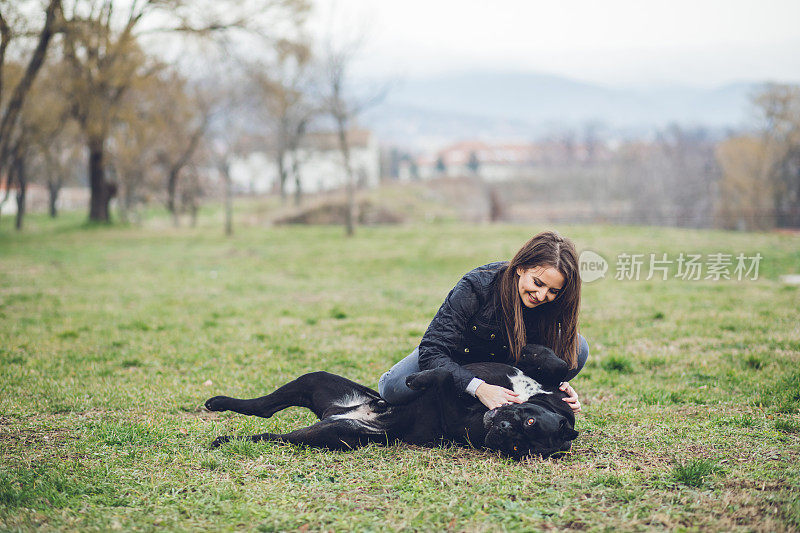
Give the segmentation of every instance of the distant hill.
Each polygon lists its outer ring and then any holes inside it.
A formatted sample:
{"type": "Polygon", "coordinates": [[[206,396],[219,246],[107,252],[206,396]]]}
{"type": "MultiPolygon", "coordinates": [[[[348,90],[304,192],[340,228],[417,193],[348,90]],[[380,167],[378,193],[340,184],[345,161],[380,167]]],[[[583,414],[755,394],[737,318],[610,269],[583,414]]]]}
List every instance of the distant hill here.
{"type": "Polygon", "coordinates": [[[606,87],[555,76],[531,73],[487,72],[469,72],[418,79],[401,80],[394,83],[385,100],[364,116],[364,123],[376,131],[381,139],[402,144],[472,137],[505,138],[534,138],[563,131],[580,129],[589,123],[601,124],[604,130],[620,135],[639,135],[671,123],[692,127],[700,126],[715,130],[742,127],[747,121],[749,110],[749,95],[758,88],[758,83],[738,83],[712,89],[673,86],[629,89],[606,87]]]}

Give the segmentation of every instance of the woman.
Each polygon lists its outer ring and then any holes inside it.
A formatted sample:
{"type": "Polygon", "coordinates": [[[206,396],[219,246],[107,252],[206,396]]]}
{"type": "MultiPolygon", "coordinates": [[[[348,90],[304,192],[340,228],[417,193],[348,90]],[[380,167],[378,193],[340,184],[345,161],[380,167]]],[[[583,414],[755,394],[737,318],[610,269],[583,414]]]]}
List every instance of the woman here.
{"type": "Polygon", "coordinates": [[[399,404],[408,402],[421,392],[409,389],[405,384],[405,378],[412,373],[438,367],[447,368],[453,375],[457,387],[474,396],[490,409],[513,402],[521,403],[517,394],[506,388],[485,383],[462,366],[474,362],[496,361],[512,364],[519,360],[522,348],[528,343],[542,344],[549,347],[569,365],[567,380],[559,387],[569,395],[564,399],[576,414],[581,408],[578,396],[568,381],[577,375],[588,359],[588,344],[577,332],[581,284],[576,250],[572,242],[554,232],[542,232],[531,239],[521,248],[510,262],[497,262],[479,267],[466,274],[449,294],[432,321],[417,348],[380,377],[379,392],[389,403],[399,404]]]}

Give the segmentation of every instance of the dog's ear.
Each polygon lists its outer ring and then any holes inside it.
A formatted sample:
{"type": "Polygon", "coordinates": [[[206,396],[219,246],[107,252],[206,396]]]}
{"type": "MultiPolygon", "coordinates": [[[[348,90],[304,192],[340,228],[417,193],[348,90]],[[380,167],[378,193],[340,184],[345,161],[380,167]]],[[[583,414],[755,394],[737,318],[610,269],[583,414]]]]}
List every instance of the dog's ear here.
{"type": "Polygon", "coordinates": [[[563,439],[571,441],[575,439],[580,434],[574,430],[573,426],[564,418],[560,421],[559,426],[559,434],[563,439]]]}

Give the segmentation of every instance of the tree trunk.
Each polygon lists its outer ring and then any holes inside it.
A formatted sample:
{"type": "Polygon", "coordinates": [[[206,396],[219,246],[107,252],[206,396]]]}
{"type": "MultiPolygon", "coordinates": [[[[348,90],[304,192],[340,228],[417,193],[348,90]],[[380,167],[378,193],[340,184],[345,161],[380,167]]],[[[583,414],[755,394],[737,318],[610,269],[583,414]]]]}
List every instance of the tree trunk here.
{"type": "Polygon", "coordinates": [[[295,206],[301,206],[302,196],[301,179],[299,166],[300,167],[296,152],[292,152],[292,170],[294,178],[295,184],[295,191],[294,200],[295,206]]]}
{"type": "Polygon", "coordinates": [[[167,201],[167,208],[172,218],[174,227],[178,227],[179,222],[177,214],[176,203],[176,194],[178,175],[177,171],[171,170],[169,171],[167,181],[167,190],[168,194],[167,201]]]}
{"type": "Polygon", "coordinates": [[[58,195],[60,191],[61,185],[60,180],[55,182],[48,182],[49,200],[49,214],[51,218],[56,218],[58,213],[57,212],[57,205],[58,195]]]}
{"type": "Polygon", "coordinates": [[[100,137],[93,137],[88,140],[89,157],[90,193],[91,191],[89,220],[97,222],[110,222],[109,210],[109,202],[116,192],[116,188],[114,184],[108,183],[105,179],[104,156],[104,143],[105,139],[100,137]]]}
{"type": "Polygon", "coordinates": [[[225,191],[224,205],[225,217],[225,235],[230,237],[233,233],[232,218],[232,213],[233,209],[232,204],[232,182],[229,171],[230,169],[228,163],[225,162],[220,164],[219,169],[224,179],[225,191]]]}
{"type": "Polygon", "coordinates": [[[18,188],[16,196],[17,210],[15,224],[15,228],[18,232],[22,229],[24,214],[25,216],[26,197],[27,181],[24,157],[17,157],[14,162],[15,172],[18,188]]]}
{"type": "Polygon", "coordinates": [[[346,182],[345,186],[346,194],[345,219],[346,234],[349,238],[354,235],[355,225],[355,187],[353,173],[350,164],[350,155],[348,142],[346,136],[346,120],[340,117],[337,117],[338,134],[341,152],[343,157],[346,176],[346,182]]]}
{"type": "Polygon", "coordinates": [[[129,176],[121,179],[120,185],[118,209],[120,219],[123,224],[126,224],[130,222],[130,208],[132,203],[131,196],[132,198],[131,181],[132,181],[129,176]]]}
{"type": "Polygon", "coordinates": [[[285,152],[282,150],[278,150],[277,156],[277,161],[279,184],[279,191],[282,203],[285,205],[287,199],[286,192],[286,186],[287,174],[284,162],[284,158],[285,152]]]}
{"type": "Polygon", "coordinates": [[[186,149],[174,163],[169,163],[169,155],[163,154],[163,163],[169,167],[167,186],[168,195],[167,204],[168,211],[172,214],[174,227],[178,227],[179,223],[176,201],[177,184],[180,176],[180,172],[188,163],[199,143],[208,125],[209,119],[208,113],[205,113],[202,123],[199,126],[192,134],[190,141],[186,149]]]}

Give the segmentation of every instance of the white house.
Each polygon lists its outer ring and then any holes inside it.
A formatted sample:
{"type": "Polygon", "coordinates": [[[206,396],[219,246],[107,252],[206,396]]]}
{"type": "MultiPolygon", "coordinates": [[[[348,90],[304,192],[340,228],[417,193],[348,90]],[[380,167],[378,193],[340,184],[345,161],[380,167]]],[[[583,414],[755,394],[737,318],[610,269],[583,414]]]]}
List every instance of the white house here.
{"type": "MultiPolygon", "coordinates": [[[[346,182],[346,174],[336,132],[308,133],[303,139],[296,155],[301,179],[301,187],[304,194],[325,191],[343,187],[346,182]]],[[[254,150],[245,156],[234,159],[231,165],[231,177],[236,188],[241,191],[256,193],[264,193],[276,191],[278,187],[278,170],[275,152],[266,147],[262,150],[254,150]]],[[[380,155],[378,143],[374,135],[369,130],[351,130],[348,134],[351,166],[358,185],[364,187],[373,187],[378,185],[380,178],[380,155]]],[[[291,194],[295,191],[295,180],[292,171],[294,154],[287,153],[284,157],[284,163],[287,174],[286,191],[291,194]]]]}

